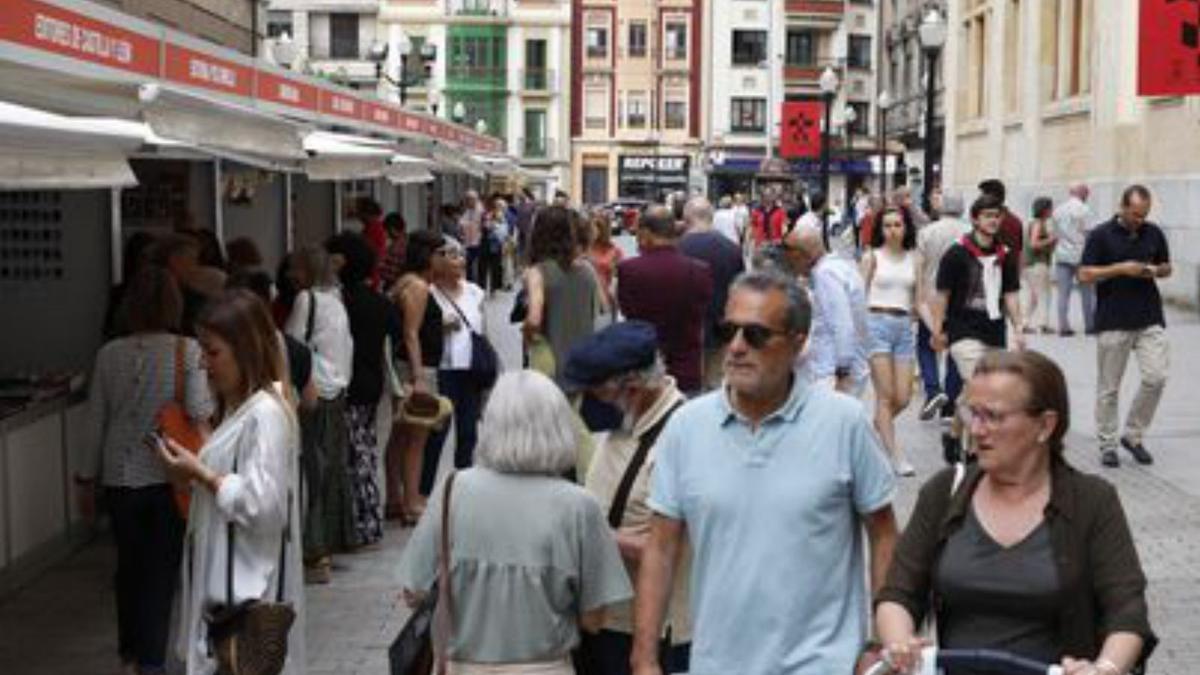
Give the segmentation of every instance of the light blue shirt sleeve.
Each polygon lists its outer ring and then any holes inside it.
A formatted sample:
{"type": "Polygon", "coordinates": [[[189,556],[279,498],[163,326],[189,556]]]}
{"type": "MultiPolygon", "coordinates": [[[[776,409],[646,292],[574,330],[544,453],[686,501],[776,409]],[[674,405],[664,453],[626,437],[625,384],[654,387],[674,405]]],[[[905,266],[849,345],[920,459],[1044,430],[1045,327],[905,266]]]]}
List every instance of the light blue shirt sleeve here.
{"type": "Polygon", "coordinates": [[[817,278],[813,295],[814,301],[818,306],[819,313],[825,317],[833,337],[834,351],[834,367],[852,367],[860,338],[854,322],[850,300],[842,287],[841,282],[835,275],[828,271],[822,271],[817,278]]]}
{"type": "Polygon", "coordinates": [[[856,511],[863,515],[875,512],[891,503],[895,493],[895,476],[865,411],[855,416],[851,423],[849,450],[852,475],[853,495],[856,511]]]}
{"type": "Polygon", "coordinates": [[[677,414],[672,416],[657,441],[654,449],[655,463],[651,478],[650,495],[647,503],[654,512],[676,520],[683,520],[683,507],[679,488],[680,452],[681,442],[679,429],[679,420],[681,416],[677,414]]]}

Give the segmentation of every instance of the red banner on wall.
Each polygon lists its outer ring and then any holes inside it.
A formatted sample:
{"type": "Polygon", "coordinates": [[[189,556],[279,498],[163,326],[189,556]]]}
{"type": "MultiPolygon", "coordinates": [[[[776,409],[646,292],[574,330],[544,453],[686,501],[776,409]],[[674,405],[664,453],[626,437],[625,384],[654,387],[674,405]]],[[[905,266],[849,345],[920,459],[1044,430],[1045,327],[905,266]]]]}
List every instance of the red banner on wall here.
{"type": "Polygon", "coordinates": [[[1174,96],[1200,93],[1200,0],[1141,0],[1140,9],[1138,92],[1139,96],[1174,96]]]}
{"type": "Polygon", "coordinates": [[[821,154],[821,117],[823,113],[822,101],[787,101],[782,105],[780,156],[787,159],[800,158],[815,158],[821,154]]]}

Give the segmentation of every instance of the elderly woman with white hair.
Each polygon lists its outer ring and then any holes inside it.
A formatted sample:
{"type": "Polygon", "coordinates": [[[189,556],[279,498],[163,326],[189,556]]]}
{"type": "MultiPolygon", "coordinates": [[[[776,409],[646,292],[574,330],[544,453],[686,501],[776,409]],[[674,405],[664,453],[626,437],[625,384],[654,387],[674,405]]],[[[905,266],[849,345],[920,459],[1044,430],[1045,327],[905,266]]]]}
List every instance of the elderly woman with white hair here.
{"type": "MultiPolygon", "coordinates": [[[[575,466],[578,434],[567,399],[553,381],[538,372],[527,370],[502,374],[484,411],[475,467],[455,473],[449,506],[449,586],[453,607],[438,606],[437,612],[451,611],[454,621],[443,646],[449,672],[456,675],[567,675],[574,672],[569,653],[578,644],[580,628],[594,632],[603,625],[605,608],[632,598],[632,590],[614,538],[596,500],[582,488],[559,477],[575,466]]],[[[437,577],[445,482],[436,492],[415,531],[401,559],[401,577],[408,599],[414,602],[432,589],[437,577]]]]}

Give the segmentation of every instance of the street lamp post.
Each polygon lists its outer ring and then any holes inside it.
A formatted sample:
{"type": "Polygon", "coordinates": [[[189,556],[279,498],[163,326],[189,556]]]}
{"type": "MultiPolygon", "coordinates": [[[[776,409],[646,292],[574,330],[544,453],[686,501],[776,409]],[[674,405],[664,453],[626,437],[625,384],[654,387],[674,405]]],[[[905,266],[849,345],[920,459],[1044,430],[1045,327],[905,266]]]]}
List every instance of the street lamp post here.
{"type": "Polygon", "coordinates": [[[451,113],[453,121],[460,123],[466,118],[466,107],[463,101],[457,101],[453,107],[451,113]]]}
{"type": "Polygon", "coordinates": [[[923,207],[927,213],[932,213],[932,202],[934,155],[934,119],[936,68],[937,60],[946,40],[947,29],[945,20],[937,9],[930,9],[921,23],[919,30],[919,38],[927,60],[926,85],[924,164],[923,207]]]}
{"type": "Polygon", "coordinates": [[[821,214],[822,224],[822,239],[827,251],[829,246],[828,208],[830,161],[830,150],[829,146],[832,120],[831,115],[833,101],[839,85],[838,76],[831,66],[827,66],[820,77],[819,84],[824,103],[824,123],[822,131],[821,160],[821,171],[820,175],[822,195],[825,199],[826,205],[821,214]]]}
{"type": "Polygon", "coordinates": [[[850,170],[853,158],[853,127],[857,120],[857,113],[853,106],[847,103],[843,115],[845,142],[844,162],[843,171],[845,176],[843,214],[843,223],[851,212],[851,205],[852,191],[850,170]]]}
{"type": "Polygon", "coordinates": [[[885,90],[879,94],[877,103],[879,110],[879,194],[882,199],[887,193],[887,180],[886,161],[888,157],[887,150],[887,112],[891,105],[891,99],[889,93],[885,90]]]}
{"type": "MultiPolygon", "coordinates": [[[[407,102],[407,91],[409,87],[416,86],[422,83],[421,77],[412,76],[408,67],[408,61],[413,49],[412,41],[406,33],[401,32],[397,40],[397,48],[400,60],[400,79],[393,79],[384,69],[384,64],[389,54],[390,46],[388,42],[375,42],[368,51],[368,59],[374,62],[376,79],[388,82],[399,90],[400,103],[403,107],[407,102]]],[[[429,62],[436,58],[436,51],[433,45],[424,43],[418,55],[423,67],[429,62]]]]}

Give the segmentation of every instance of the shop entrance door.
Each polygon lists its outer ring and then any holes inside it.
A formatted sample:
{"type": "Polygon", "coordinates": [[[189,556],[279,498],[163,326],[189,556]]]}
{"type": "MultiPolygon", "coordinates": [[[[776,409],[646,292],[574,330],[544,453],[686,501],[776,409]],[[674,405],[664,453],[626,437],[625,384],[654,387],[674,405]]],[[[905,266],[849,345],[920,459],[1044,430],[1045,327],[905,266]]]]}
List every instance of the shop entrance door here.
{"type": "Polygon", "coordinates": [[[583,192],[583,202],[590,205],[608,202],[609,189],[608,184],[608,167],[584,167],[582,176],[583,192]]]}

